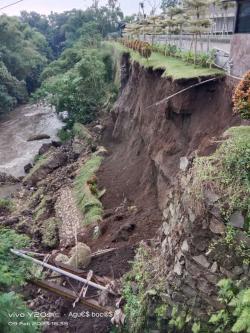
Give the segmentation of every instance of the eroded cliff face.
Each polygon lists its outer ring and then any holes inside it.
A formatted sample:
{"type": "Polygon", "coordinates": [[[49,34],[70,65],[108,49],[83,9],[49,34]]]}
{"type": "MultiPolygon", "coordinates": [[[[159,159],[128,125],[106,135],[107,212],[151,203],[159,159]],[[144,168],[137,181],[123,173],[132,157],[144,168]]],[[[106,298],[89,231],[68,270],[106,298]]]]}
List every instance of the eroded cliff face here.
{"type": "MultiPolygon", "coordinates": [[[[112,137],[106,134],[106,141],[112,144],[127,170],[117,169],[117,173],[131,175],[138,172],[138,186],[135,194],[143,192],[142,189],[154,187],[157,191],[159,207],[163,210],[165,206],[166,192],[176,183],[177,177],[180,172],[180,157],[186,157],[191,159],[196,155],[208,155],[215,149],[217,140],[225,130],[234,124],[240,123],[238,119],[233,117],[231,103],[232,83],[222,78],[187,91],[158,106],[155,103],[177,92],[198,82],[198,80],[173,81],[169,79],[161,77],[162,71],[145,70],[135,63],[129,66],[123,63],[124,76],[121,94],[114,108],[112,116],[114,122],[107,133],[112,133],[112,137]]],[[[128,62],[128,58],[124,57],[122,62],[128,62]]],[[[116,154],[112,158],[116,160],[116,154]]]]}
{"type": "MultiPolygon", "coordinates": [[[[221,308],[218,298],[216,284],[223,277],[240,278],[248,276],[248,269],[243,269],[233,252],[224,252],[229,249],[220,249],[221,253],[209,250],[211,243],[220,239],[225,231],[225,226],[215,205],[216,197],[209,189],[202,200],[197,200],[193,195],[196,176],[191,168],[195,156],[207,156],[214,152],[222,138],[224,131],[230,127],[240,124],[240,120],[232,114],[231,98],[234,82],[221,78],[187,91],[158,106],[155,103],[197,82],[197,80],[172,81],[161,77],[161,71],[145,70],[135,63],[128,65],[129,57],[123,57],[122,64],[124,78],[121,93],[112,113],[112,120],[104,136],[104,141],[114,153],[103,163],[117,165],[112,170],[112,178],[119,181],[119,187],[127,198],[146,210],[154,202],[161,211],[161,226],[155,234],[154,256],[158,257],[165,283],[164,301],[173,306],[186,304],[196,316],[206,318],[207,314],[221,308]]],[[[100,177],[101,182],[105,180],[100,177]]]]}

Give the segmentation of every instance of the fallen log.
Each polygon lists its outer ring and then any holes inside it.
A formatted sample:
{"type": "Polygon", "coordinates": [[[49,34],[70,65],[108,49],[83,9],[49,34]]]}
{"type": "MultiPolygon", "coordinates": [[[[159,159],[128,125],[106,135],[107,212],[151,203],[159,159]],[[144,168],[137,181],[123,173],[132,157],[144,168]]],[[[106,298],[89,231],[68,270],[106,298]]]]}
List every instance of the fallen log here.
{"type": "Polygon", "coordinates": [[[17,250],[11,249],[10,251],[17,256],[18,256],[26,260],[32,261],[32,262],[37,264],[41,266],[49,269],[62,275],[70,278],[74,280],[78,281],[95,288],[100,290],[108,292],[111,294],[116,295],[113,291],[108,288],[83,278],[79,276],[73,274],[62,269],[51,265],[47,263],[28,256],[21,252],[17,250]]]}

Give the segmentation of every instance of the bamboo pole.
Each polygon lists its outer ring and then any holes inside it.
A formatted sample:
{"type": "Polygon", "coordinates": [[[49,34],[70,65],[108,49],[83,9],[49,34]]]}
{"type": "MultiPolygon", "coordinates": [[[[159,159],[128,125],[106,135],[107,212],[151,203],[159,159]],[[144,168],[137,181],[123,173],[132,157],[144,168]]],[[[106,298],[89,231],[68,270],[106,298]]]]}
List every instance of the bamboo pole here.
{"type": "Polygon", "coordinates": [[[216,77],[200,82],[183,89],[161,100],[147,107],[146,109],[148,109],[155,106],[158,106],[166,102],[172,98],[189,90],[202,85],[222,78],[223,77],[220,76],[216,77]]]}
{"type": "Polygon", "coordinates": [[[110,293],[114,295],[115,295],[115,293],[107,288],[107,287],[102,286],[93,282],[73,274],[69,272],[67,272],[59,268],[43,262],[34,258],[28,256],[17,250],[11,249],[10,252],[26,260],[28,260],[33,262],[41,266],[49,269],[62,275],[66,276],[75,280],[83,283],[93,287],[100,290],[109,292],[110,293]]]}

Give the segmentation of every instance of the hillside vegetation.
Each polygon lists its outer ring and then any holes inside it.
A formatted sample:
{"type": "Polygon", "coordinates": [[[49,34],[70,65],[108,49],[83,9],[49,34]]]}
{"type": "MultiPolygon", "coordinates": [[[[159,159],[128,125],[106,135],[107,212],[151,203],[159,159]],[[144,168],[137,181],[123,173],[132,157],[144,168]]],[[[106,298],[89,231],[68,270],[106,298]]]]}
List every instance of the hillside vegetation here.
{"type": "Polygon", "coordinates": [[[49,49],[46,39],[42,34],[32,28],[27,23],[23,23],[17,18],[9,17],[2,15],[0,18],[0,98],[0,113],[6,111],[10,110],[19,103],[27,102],[28,94],[36,89],[39,84],[39,76],[48,61],[49,49]]]}

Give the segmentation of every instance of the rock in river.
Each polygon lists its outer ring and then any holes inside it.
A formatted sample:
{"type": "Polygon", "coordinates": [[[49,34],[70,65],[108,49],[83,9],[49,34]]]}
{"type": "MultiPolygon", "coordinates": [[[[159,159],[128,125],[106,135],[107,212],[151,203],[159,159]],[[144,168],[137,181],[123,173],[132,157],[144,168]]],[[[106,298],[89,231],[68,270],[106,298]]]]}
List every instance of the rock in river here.
{"type": "Polygon", "coordinates": [[[36,134],[38,135],[33,135],[29,137],[27,141],[29,142],[32,141],[38,141],[52,138],[48,135],[46,134],[36,134]]]}

